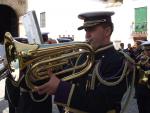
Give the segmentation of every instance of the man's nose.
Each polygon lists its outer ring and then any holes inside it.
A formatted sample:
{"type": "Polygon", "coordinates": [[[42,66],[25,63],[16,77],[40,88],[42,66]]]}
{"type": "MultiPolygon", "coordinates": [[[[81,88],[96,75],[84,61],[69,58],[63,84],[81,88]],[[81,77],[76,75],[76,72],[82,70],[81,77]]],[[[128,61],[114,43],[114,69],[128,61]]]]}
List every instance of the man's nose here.
{"type": "Polygon", "coordinates": [[[86,34],[86,38],[88,41],[91,36],[91,33],[87,31],[86,34]]]}

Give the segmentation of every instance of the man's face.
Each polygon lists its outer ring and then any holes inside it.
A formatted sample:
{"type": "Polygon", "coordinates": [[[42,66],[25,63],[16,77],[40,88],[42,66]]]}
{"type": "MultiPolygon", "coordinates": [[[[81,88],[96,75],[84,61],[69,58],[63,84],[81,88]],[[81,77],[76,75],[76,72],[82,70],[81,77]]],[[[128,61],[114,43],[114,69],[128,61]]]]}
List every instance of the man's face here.
{"type": "Polygon", "coordinates": [[[102,46],[106,44],[107,43],[105,39],[106,39],[106,35],[105,30],[102,26],[95,26],[93,27],[85,28],[86,33],[85,37],[86,39],[94,49],[96,49],[100,46],[102,46]]]}
{"type": "Polygon", "coordinates": [[[128,48],[131,48],[131,44],[128,44],[128,48]]]}
{"type": "Polygon", "coordinates": [[[149,56],[150,58],[150,50],[144,50],[145,55],[149,56]]]}

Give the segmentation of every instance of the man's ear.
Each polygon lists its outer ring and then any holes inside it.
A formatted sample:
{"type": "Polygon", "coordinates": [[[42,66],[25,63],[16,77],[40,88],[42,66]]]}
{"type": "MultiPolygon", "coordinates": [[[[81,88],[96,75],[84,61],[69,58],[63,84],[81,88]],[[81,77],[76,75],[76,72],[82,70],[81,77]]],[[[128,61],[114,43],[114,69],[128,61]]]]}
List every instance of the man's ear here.
{"type": "Polygon", "coordinates": [[[110,28],[109,26],[105,28],[105,34],[107,37],[111,35],[112,32],[111,27],[110,28]]]}

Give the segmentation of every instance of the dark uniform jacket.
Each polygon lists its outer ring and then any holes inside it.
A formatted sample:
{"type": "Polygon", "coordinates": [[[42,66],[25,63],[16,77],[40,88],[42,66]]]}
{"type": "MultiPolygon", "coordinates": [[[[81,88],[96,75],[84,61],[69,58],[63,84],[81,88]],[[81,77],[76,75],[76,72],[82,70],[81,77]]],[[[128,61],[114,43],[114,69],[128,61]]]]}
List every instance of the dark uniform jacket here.
{"type": "MultiPolygon", "coordinates": [[[[121,82],[117,84],[112,86],[108,86],[101,83],[100,81],[100,77],[109,82],[113,82],[118,80],[122,75],[123,71],[125,68],[125,63],[127,60],[124,55],[116,50],[112,44],[99,48],[95,53],[95,63],[89,72],[82,77],[74,80],[73,81],[72,83],[68,82],[61,81],[56,93],[55,94],[55,102],[60,105],[64,106],[71,111],[75,113],[85,112],[90,113],[105,113],[110,110],[114,109],[119,113],[121,108],[120,105],[122,97],[125,92],[127,88],[126,80],[125,79],[126,77],[122,77],[124,78],[121,82]],[[94,72],[97,71],[97,73],[94,72]],[[97,68],[96,66],[97,63],[97,68]]],[[[124,74],[127,76],[127,70],[129,73],[129,68],[128,67],[124,74]]],[[[80,61],[83,61],[84,59],[82,56],[80,61]]]]}

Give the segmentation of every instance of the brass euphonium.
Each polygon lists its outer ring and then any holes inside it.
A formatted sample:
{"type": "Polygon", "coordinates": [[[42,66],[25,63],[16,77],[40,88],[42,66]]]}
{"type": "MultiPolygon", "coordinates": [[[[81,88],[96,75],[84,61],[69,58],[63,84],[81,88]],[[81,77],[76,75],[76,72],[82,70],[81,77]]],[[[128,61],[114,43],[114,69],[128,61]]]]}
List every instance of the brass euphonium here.
{"type": "Polygon", "coordinates": [[[37,86],[33,83],[35,83],[42,80],[49,79],[48,70],[51,69],[54,73],[55,75],[59,77],[61,75],[67,75],[69,76],[60,77],[63,81],[67,81],[81,76],[87,72],[91,67],[93,65],[94,57],[94,52],[91,46],[88,44],[84,42],[73,42],[69,43],[51,44],[40,44],[42,45],[34,44],[35,45],[30,44],[26,44],[18,42],[12,38],[11,34],[7,32],[5,35],[5,42],[6,55],[8,62],[8,66],[7,66],[13,76],[13,80],[12,80],[15,85],[19,85],[23,77],[25,77],[25,78],[27,85],[30,89],[33,89],[37,86]],[[82,54],[86,54],[86,60],[82,63],[79,66],[78,62],[79,58],[82,54]],[[26,72],[23,76],[19,73],[25,70],[26,72]],[[74,64],[73,62],[71,67],[70,65],[70,61],[74,59],[74,64]],[[68,67],[66,68],[63,67],[68,67]]]}

